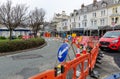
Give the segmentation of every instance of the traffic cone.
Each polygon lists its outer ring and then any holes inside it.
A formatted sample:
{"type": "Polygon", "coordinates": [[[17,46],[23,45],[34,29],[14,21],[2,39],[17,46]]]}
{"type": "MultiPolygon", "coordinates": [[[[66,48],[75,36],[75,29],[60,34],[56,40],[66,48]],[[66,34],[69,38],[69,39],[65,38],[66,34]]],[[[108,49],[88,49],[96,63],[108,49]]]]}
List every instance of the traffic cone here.
{"type": "Polygon", "coordinates": [[[84,45],[83,49],[82,54],[86,54],[87,53],[86,48],[84,45]]]}
{"type": "Polygon", "coordinates": [[[77,48],[76,58],[80,56],[80,50],[81,49],[77,48]]]}

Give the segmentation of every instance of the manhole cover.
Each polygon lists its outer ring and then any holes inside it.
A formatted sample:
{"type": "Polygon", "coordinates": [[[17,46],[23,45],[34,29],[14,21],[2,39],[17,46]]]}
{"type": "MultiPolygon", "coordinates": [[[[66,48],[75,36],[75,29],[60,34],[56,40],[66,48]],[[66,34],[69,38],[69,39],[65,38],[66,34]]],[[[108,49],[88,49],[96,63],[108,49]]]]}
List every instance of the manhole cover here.
{"type": "Polygon", "coordinates": [[[43,57],[42,55],[34,54],[29,54],[27,55],[20,55],[12,56],[12,59],[15,60],[20,60],[27,59],[31,59],[43,57]]]}

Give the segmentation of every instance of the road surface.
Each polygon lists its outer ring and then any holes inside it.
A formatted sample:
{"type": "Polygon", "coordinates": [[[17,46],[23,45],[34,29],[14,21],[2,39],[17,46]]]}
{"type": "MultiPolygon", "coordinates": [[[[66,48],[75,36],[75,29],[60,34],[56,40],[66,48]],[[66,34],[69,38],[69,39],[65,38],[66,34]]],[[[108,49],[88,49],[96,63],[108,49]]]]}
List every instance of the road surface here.
{"type": "Polygon", "coordinates": [[[60,45],[61,45],[61,41],[57,40],[54,38],[48,38],[50,39],[46,39],[47,43],[47,45],[41,49],[35,49],[28,51],[22,52],[17,54],[2,56],[0,58],[0,79],[25,79],[29,78],[29,77],[39,73],[40,72],[41,72],[48,69],[53,69],[56,64],[57,56],[57,51],[60,45]]]}

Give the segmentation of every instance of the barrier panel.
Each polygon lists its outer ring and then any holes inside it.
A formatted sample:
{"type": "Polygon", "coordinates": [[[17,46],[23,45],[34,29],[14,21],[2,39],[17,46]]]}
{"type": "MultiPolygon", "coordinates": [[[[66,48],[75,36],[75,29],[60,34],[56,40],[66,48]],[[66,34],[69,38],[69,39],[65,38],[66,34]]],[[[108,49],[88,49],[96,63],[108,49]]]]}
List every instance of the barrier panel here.
{"type": "MultiPolygon", "coordinates": [[[[61,63],[59,66],[55,67],[55,69],[44,71],[46,72],[41,73],[29,78],[30,79],[86,79],[89,74],[90,71],[92,71],[95,65],[97,56],[98,56],[99,50],[99,46],[98,44],[94,45],[94,42],[90,41],[93,39],[89,38],[89,41],[87,38],[88,44],[86,45],[89,45],[92,49],[90,51],[83,54],[82,52],[81,55],[73,59],[73,60],[61,63]]],[[[83,36],[82,38],[84,38],[83,36]]]]}

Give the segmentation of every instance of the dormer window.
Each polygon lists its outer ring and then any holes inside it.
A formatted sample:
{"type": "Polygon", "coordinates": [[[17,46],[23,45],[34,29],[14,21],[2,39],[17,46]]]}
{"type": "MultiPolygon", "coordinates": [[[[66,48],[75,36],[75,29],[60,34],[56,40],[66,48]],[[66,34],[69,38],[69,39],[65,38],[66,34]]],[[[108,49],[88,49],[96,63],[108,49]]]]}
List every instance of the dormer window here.
{"type": "Polygon", "coordinates": [[[107,5],[108,4],[104,3],[103,2],[102,7],[106,7],[107,5]]]}
{"type": "Polygon", "coordinates": [[[103,4],[102,7],[106,7],[106,4],[103,4]]]}
{"type": "Polygon", "coordinates": [[[93,5],[93,10],[95,10],[99,7],[96,5],[94,7],[93,5]]]}
{"type": "Polygon", "coordinates": [[[106,7],[107,6],[107,2],[104,1],[101,3],[102,7],[106,7]]]}

